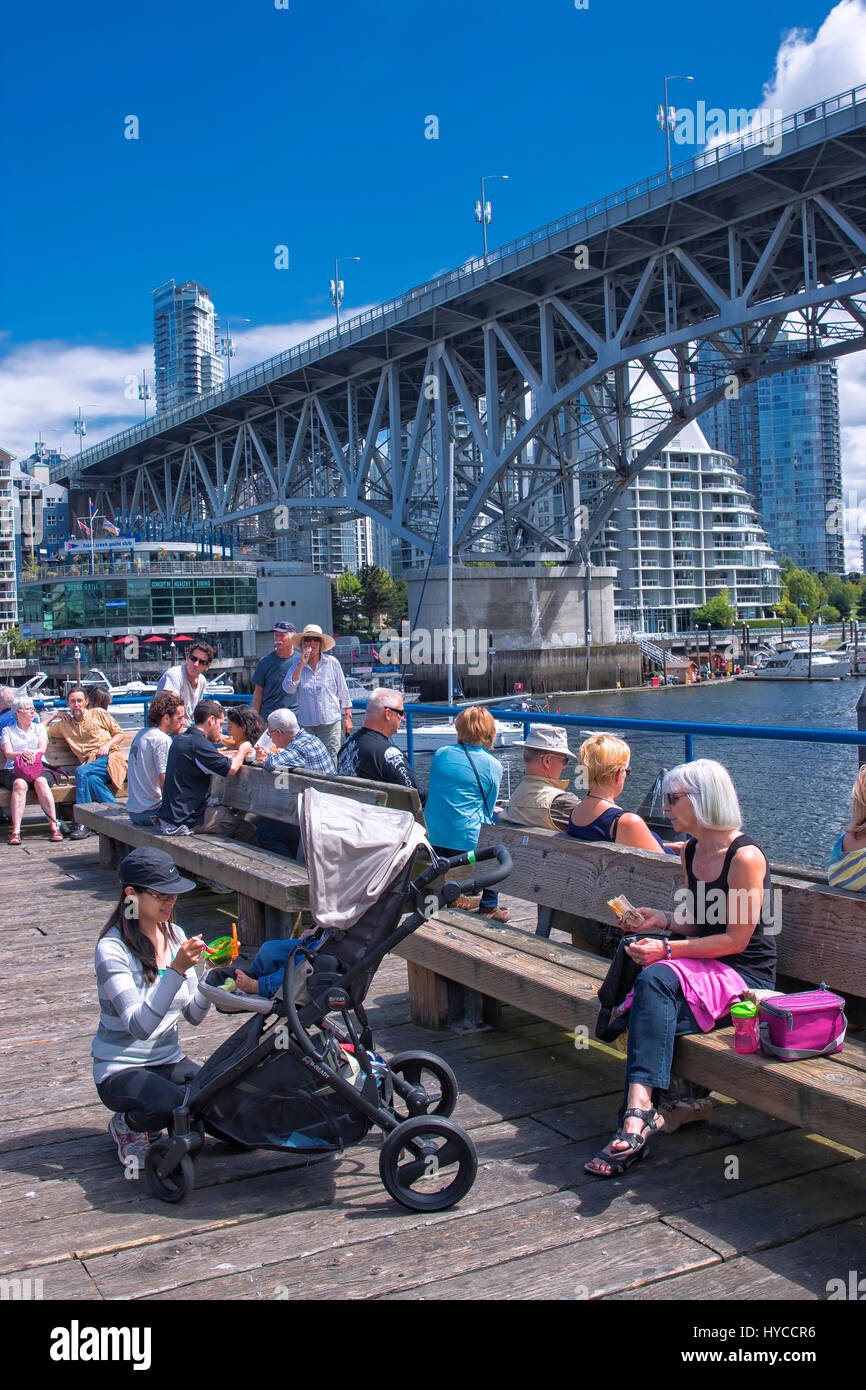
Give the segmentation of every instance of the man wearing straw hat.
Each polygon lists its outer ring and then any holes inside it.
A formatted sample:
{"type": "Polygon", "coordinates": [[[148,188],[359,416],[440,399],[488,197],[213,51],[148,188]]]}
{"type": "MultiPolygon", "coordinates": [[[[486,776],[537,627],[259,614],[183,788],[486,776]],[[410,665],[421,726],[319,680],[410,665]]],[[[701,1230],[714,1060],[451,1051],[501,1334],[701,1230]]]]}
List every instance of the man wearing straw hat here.
{"type": "Polygon", "coordinates": [[[335,645],[335,639],[316,624],[307,624],[301,632],[292,635],[292,645],[300,654],[300,659],[286,675],[282,688],[289,693],[297,691],[297,716],[299,724],[324,743],[336,764],[341,741],[341,713],[343,736],[348,737],[352,730],[351,702],[342,669],[336,659],[325,654],[335,645]]]}
{"type": "Polygon", "coordinates": [[[501,821],[528,827],[540,827],[565,832],[573,810],[580,804],[580,798],[566,790],[569,781],[563,777],[569,758],[577,757],[568,749],[566,728],[542,725],[533,727],[523,743],[525,776],[498,817],[501,821]]]}

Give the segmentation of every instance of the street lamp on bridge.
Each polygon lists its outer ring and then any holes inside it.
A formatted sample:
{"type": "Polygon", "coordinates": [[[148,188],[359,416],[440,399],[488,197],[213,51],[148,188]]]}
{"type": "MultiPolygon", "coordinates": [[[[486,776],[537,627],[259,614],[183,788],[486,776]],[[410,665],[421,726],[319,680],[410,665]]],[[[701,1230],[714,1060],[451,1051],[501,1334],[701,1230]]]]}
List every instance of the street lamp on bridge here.
{"type": "Polygon", "coordinates": [[[361,258],[356,256],[349,257],[335,258],[334,265],[334,278],[330,282],[330,291],[331,301],[335,309],[336,319],[336,326],[338,333],[340,328],[340,306],[344,293],[344,283],[338,276],[338,265],[345,261],[359,262],[361,258]]]}
{"type": "Polygon", "coordinates": [[[664,104],[661,110],[659,122],[661,129],[665,132],[666,144],[666,162],[668,183],[672,183],[672,172],[670,142],[670,131],[675,127],[676,119],[675,114],[668,105],[668,81],[683,80],[690,82],[694,81],[693,76],[677,75],[664,76],[664,104]]]}
{"type": "Polygon", "coordinates": [[[475,204],[475,220],[481,223],[482,231],[483,256],[486,261],[488,252],[487,243],[487,227],[492,219],[492,204],[485,199],[485,181],[496,178],[508,181],[509,175],[491,175],[481,177],[481,199],[475,204]]]}
{"type": "MultiPolygon", "coordinates": [[[[221,355],[227,359],[227,372],[228,384],[230,384],[231,378],[231,358],[235,355],[233,341],[230,335],[230,319],[226,318],[226,336],[220,339],[220,347],[221,355]]],[[[236,318],[236,322],[239,322],[248,324],[252,322],[249,318],[236,318]]]]}

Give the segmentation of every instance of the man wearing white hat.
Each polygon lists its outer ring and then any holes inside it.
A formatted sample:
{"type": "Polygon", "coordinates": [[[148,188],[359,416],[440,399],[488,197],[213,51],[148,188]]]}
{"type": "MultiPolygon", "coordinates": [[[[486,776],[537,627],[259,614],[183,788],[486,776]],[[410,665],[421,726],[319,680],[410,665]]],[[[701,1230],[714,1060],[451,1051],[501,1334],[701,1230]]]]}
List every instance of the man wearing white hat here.
{"type": "Polygon", "coordinates": [[[569,758],[577,757],[568,749],[566,729],[559,727],[540,725],[533,727],[523,743],[525,776],[499,816],[500,821],[528,827],[539,827],[566,832],[571,813],[580,802],[579,796],[565,790],[569,785],[568,779],[563,777],[569,758]]]}
{"type": "Polygon", "coordinates": [[[316,624],[307,624],[301,633],[292,634],[292,646],[302,655],[286,676],[282,688],[287,692],[297,691],[297,716],[299,724],[324,743],[336,764],[341,741],[341,712],[343,736],[348,737],[352,730],[351,702],[342,669],[336,658],[325,655],[335,644],[335,639],[316,624]]]}

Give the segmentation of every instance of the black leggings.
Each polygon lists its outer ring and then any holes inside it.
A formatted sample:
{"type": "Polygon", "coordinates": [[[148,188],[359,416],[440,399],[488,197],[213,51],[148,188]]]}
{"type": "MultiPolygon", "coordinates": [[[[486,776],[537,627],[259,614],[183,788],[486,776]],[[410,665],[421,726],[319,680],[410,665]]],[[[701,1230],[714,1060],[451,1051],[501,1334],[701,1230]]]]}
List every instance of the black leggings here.
{"type": "Polygon", "coordinates": [[[140,1133],[165,1128],[173,1110],[182,1103],[186,1084],[200,1069],[201,1065],[184,1056],[177,1063],[158,1066],[130,1067],[112,1073],[96,1086],[101,1102],[111,1111],[125,1113],[130,1128],[140,1133]]]}

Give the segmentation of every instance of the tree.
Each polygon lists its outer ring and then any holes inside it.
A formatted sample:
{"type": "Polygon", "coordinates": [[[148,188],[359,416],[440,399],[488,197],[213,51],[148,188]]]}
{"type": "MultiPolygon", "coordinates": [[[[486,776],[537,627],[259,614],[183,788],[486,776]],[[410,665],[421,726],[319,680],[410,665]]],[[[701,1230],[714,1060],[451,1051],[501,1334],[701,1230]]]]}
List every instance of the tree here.
{"type": "Polygon", "coordinates": [[[395,602],[395,589],[394,582],[385,570],[380,567],[363,566],[358,575],[362,591],[360,601],[362,610],[366,618],[366,626],[368,633],[380,626],[382,618],[387,616],[395,602]]]}
{"type": "Polygon", "coordinates": [[[787,589],[787,599],[804,614],[806,619],[816,617],[821,603],[821,594],[818,582],[814,576],[805,570],[794,567],[785,573],[785,585],[787,589]]]}
{"type": "Polygon", "coordinates": [[[393,600],[387,612],[387,620],[392,628],[397,628],[404,618],[408,617],[408,589],[406,580],[401,577],[393,581],[393,600]]]}
{"type": "Polygon", "coordinates": [[[714,627],[720,629],[730,629],[735,621],[735,611],[730,602],[729,590],[725,587],[720,594],[710,599],[703,605],[693,611],[692,620],[695,626],[705,626],[710,624],[714,627]]]}
{"type": "Polygon", "coordinates": [[[36,644],[34,639],[25,639],[21,635],[17,625],[5,630],[0,630],[0,652],[8,650],[10,655],[17,658],[35,655],[36,644]]]}
{"type": "Polygon", "coordinates": [[[829,604],[824,604],[819,612],[819,616],[822,623],[827,624],[834,624],[839,622],[841,617],[840,612],[837,608],[829,604]]]}
{"type": "Polygon", "coordinates": [[[349,633],[355,632],[361,624],[362,612],[361,602],[362,588],[360,581],[353,573],[346,571],[340,576],[332,587],[332,600],[334,624],[338,631],[349,633]]]}

